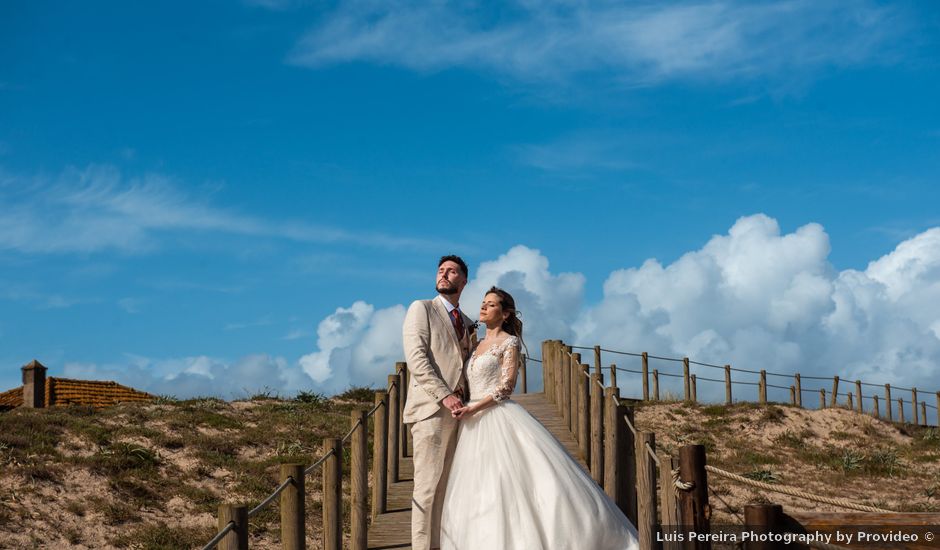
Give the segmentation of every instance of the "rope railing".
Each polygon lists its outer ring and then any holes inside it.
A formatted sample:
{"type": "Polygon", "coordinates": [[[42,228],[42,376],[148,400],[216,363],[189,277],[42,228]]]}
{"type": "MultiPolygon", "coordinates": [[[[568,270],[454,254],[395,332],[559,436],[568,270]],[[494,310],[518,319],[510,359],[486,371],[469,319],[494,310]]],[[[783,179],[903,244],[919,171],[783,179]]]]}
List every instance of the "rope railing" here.
{"type": "Polygon", "coordinates": [[[248,518],[252,517],[261,511],[269,504],[289,485],[296,482],[292,477],[288,477],[273,492],[254,508],[247,512],[248,518]]]}
{"type": "MultiPolygon", "coordinates": [[[[695,365],[709,368],[720,369],[727,369],[732,371],[753,374],[763,374],[767,376],[774,376],[786,378],[792,378],[795,373],[783,373],[767,371],[760,371],[735,367],[728,365],[723,366],[694,360],[687,358],[679,358],[631,352],[598,347],[598,349],[603,352],[634,357],[648,357],[646,358],[681,363],[687,361],[691,365],[695,365]]],[[[805,380],[821,380],[826,381],[833,380],[835,375],[826,377],[807,375],[800,377],[805,380]]],[[[862,386],[882,388],[886,385],[862,381],[859,381],[862,386]]],[[[892,390],[908,392],[913,391],[913,388],[909,388],[898,386],[891,386],[892,390]]],[[[594,350],[594,347],[571,345],[571,349],[588,350],[594,350]]],[[[938,392],[919,390],[927,394],[934,394],[938,392]]],[[[617,368],[626,372],[636,373],[636,371],[617,368]]],[[[660,375],[666,375],[666,373],[660,373],[660,375]]],[[[774,387],[769,384],[768,387],[774,387]]]]}
{"type": "Polygon", "coordinates": [[[202,550],[210,550],[216,547],[219,542],[231,531],[236,527],[235,521],[231,521],[221,530],[204,546],[202,550]]]}
{"type": "Polygon", "coordinates": [[[834,506],[866,512],[894,514],[898,512],[875,507],[859,504],[846,499],[826,497],[807,492],[790,486],[772,484],[751,479],[710,465],[705,466],[707,471],[743,484],[766,490],[834,506]]]}
{"type": "MultiPolygon", "coordinates": [[[[799,488],[754,480],[707,465],[703,445],[679,444],[678,457],[657,455],[657,435],[635,419],[638,401],[659,401],[665,378],[685,379],[684,400],[697,403],[696,386],[698,382],[727,385],[726,403],[733,403],[731,386],[757,386],[761,404],[770,403],[768,393],[775,397],[789,390],[791,405],[804,406],[809,391],[821,394],[821,407],[842,406],[842,398],[854,409],[862,410],[861,401],[877,401],[879,395],[866,395],[870,390],[860,391],[859,382],[812,376],[789,375],[715,365],[677,358],[606,350],[600,347],[570,346],[559,340],[547,341],[541,350],[544,367],[546,400],[556,408],[565,428],[570,431],[592,477],[640,530],[640,542],[654,540],[657,518],[648,516],[650,510],[662,510],[661,525],[708,525],[708,498],[725,505],[731,522],[774,521],[749,505],[742,509],[730,506],[722,496],[722,485],[710,486],[709,478],[730,478],[732,484],[788,495],[835,507],[872,513],[898,513],[846,499],[834,486],[820,490],[814,487],[799,488]],[[602,364],[603,352],[642,357],[642,369],[602,364]],[[662,365],[667,372],[651,368],[651,360],[682,362],[681,368],[662,365]],[[820,388],[804,387],[800,381],[833,381],[832,392],[825,383],[815,382],[820,388]],[[632,393],[621,395],[623,389],[639,392],[640,380],[642,376],[643,398],[638,400],[632,393]],[[589,354],[576,353],[572,350],[593,350],[593,368],[587,368],[589,354]],[[731,371],[745,372],[761,376],[738,376],[741,380],[732,380],[731,371]],[[703,368],[721,369],[725,375],[723,380],[703,368]],[[769,376],[778,376],[776,383],[768,383],[769,376]],[[689,369],[690,364],[704,369],[689,369]],[[697,371],[711,376],[697,376],[697,371]],[[621,380],[620,373],[629,373],[621,380]],[[794,384],[785,385],[791,378],[794,384]]],[[[914,390],[910,402],[900,398],[896,401],[907,410],[915,403],[923,419],[928,406],[914,390]]],[[[893,407],[891,388],[886,387],[886,405],[893,407]]],[[[667,388],[673,389],[677,381],[666,381],[667,388]]],[[[906,412],[898,412],[896,417],[904,421],[906,412]]],[[[633,359],[625,361],[628,367],[634,367],[633,359]]],[[[667,390],[667,399],[677,399],[667,390]]]]}
{"type": "Polygon", "coordinates": [[[310,466],[305,469],[304,472],[305,475],[309,475],[313,471],[325,462],[328,458],[334,454],[334,450],[330,450],[310,466]]]}
{"type": "MultiPolygon", "coordinates": [[[[357,430],[368,430],[365,421],[374,416],[380,409],[388,407],[389,403],[387,398],[378,400],[378,391],[376,395],[377,401],[371,409],[364,413],[358,412],[354,414],[355,422],[342,438],[336,441],[336,445],[328,450],[312,464],[304,469],[300,464],[290,465],[298,469],[294,475],[289,475],[268,495],[256,506],[249,511],[245,512],[243,507],[239,508],[246,519],[255,516],[269,506],[289,487],[293,485],[299,487],[302,495],[303,482],[300,478],[305,477],[321,467],[332,457],[337,457],[342,461],[343,455],[336,453],[350,442],[357,430]]],[[[226,524],[202,549],[207,550],[214,548],[234,530],[241,536],[246,536],[247,523],[241,525],[242,520],[234,519],[226,524]]],[[[404,363],[400,363],[389,378],[389,382],[384,393],[389,395],[394,388],[398,387],[406,367],[404,363]]],[[[220,524],[224,516],[220,507],[220,524]]],[[[353,455],[354,464],[357,456],[354,448],[353,455]]],[[[287,473],[282,464],[282,476],[287,473]]],[[[406,441],[403,432],[397,432],[402,434],[402,442],[406,441]]],[[[324,541],[328,540],[325,533],[324,541]]],[[[363,454],[360,450],[358,457],[363,454]]]]}

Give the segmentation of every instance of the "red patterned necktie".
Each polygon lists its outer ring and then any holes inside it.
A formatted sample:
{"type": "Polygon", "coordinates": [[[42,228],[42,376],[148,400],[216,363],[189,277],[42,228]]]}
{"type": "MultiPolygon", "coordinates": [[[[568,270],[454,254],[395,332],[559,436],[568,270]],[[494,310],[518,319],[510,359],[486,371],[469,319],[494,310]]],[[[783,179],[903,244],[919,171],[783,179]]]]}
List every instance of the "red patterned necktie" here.
{"type": "Polygon", "coordinates": [[[451,316],[455,329],[457,333],[458,340],[462,338],[464,334],[464,326],[461,315],[458,309],[454,308],[451,312],[451,316]]]}

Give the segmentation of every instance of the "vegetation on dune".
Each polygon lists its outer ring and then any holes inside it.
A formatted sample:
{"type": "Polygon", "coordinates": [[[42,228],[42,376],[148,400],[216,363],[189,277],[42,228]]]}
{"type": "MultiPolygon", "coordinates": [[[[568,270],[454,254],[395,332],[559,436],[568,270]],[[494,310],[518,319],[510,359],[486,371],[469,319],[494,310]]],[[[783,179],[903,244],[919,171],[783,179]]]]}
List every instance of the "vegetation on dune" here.
{"type": "MultiPolygon", "coordinates": [[[[278,485],[279,464],[289,462],[309,463],[320,455],[324,437],[341,437],[349,430],[351,409],[372,407],[375,389],[354,387],[332,398],[308,391],[286,400],[267,391],[253,392],[248,399],[232,402],[206,397],[180,400],[164,396],[149,404],[128,404],[101,410],[79,407],[34,410],[18,409],[0,415],[0,479],[6,496],[0,503],[0,546],[177,548],[201,546],[215,533],[218,504],[237,501],[254,506],[278,485]]],[[[900,510],[940,511],[940,429],[886,423],[842,409],[812,411],[776,404],[699,405],[675,402],[639,404],[635,415],[638,429],[656,432],[657,448],[675,454],[683,444],[705,444],[709,463],[762,482],[797,486],[817,493],[900,510]]],[[[709,475],[716,521],[735,521],[746,503],[772,501],[807,510],[815,505],[742,487],[709,475]]],[[[252,547],[273,549],[278,543],[279,518],[276,505],[251,518],[252,547]]],[[[310,537],[316,537],[320,526],[320,477],[314,474],[307,479],[310,537]]]]}

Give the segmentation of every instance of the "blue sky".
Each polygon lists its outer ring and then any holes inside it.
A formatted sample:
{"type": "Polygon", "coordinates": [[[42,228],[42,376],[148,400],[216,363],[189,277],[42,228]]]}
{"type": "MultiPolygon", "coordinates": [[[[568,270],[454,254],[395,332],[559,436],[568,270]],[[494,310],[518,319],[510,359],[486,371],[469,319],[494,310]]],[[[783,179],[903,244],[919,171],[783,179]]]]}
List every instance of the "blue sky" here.
{"type": "MultiPolygon", "coordinates": [[[[36,357],[58,375],[111,378],[161,392],[235,394],[265,385],[286,393],[306,388],[326,391],[382,379],[383,366],[401,354],[394,341],[402,305],[429,294],[438,255],[460,252],[475,271],[489,261],[488,280],[531,291],[529,310],[547,314],[560,304],[554,323],[530,317],[533,337],[601,340],[595,317],[609,304],[617,272],[637,275],[648,258],[679,273],[682,258],[709,256],[709,246],[753,226],[769,248],[808,230],[812,261],[784,281],[768,315],[755,319],[745,303],[689,301],[684,307],[727,307],[739,325],[714,327],[708,317],[662,341],[661,310],[649,285],[623,291],[637,298],[650,329],[604,333],[610,345],[755,363],[760,356],[733,336],[757,322],[785,350],[774,356],[779,369],[828,360],[847,340],[809,338],[838,311],[840,282],[859,271],[887,289],[906,263],[887,275],[869,270],[871,261],[903,257],[902,244],[921,251],[918,289],[930,293],[939,286],[931,229],[940,226],[940,70],[940,11],[933,2],[703,2],[435,4],[271,0],[239,3],[4,3],[0,15],[0,386],[18,385],[20,366],[36,357]],[[771,319],[808,272],[830,283],[805,325],[771,319]],[[222,386],[219,379],[237,370],[241,385],[222,386]],[[530,287],[537,277],[572,290],[530,287]]],[[[925,370],[940,358],[934,343],[894,346],[888,341],[869,355],[845,357],[832,370],[870,372],[891,357],[915,357],[925,370]]],[[[884,324],[905,319],[940,340],[940,321],[886,290],[884,324]]],[[[741,267],[747,275],[767,267],[787,272],[782,255],[741,267]]],[[[665,297],[697,285],[680,276],[665,297]]],[[[727,269],[713,285],[727,289],[727,269]]],[[[901,362],[882,376],[901,376],[901,362]]]]}

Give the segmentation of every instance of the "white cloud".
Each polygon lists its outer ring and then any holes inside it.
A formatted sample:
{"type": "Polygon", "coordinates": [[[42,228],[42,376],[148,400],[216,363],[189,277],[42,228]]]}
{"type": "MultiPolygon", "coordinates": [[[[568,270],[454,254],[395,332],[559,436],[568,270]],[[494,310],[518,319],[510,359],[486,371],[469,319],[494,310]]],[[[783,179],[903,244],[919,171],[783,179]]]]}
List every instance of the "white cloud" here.
{"type": "Polygon", "coordinates": [[[179,398],[186,398],[198,396],[220,396],[224,398],[244,398],[260,391],[269,391],[284,396],[293,395],[302,390],[311,390],[314,386],[312,381],[304,372],[281,357],[258,354],[244,357],[234,362],[203,356],[168,359],[154,359],[130,355],[124,364],[65,363],[62,375],[69,378],[111,380],[159,395],[173,395],[179,398]]]}
{"type": "Polygon", "coordinates": [[[305,373],[329,393],[341,392],[350,386],[368,386],[385,387],[386,375],[393,373],[394,363],[402,360],[401,328],[406,309],[400,305],[377,310],[371,305],[358,300],[350,308],[340,308],[320,322],[318,328],[317,351],[301,357],[298,363],[305,373]]]}
{"type": "Polygon", "coordinates": [[[589,3],[516,1],[494,11],[457,2],[414,3],[346,0],[340,4],[303,37],[289,57],[292,63],[314,67],[356,61],[396,65],[419,71],[464,67],[494,71],[523,81],[564,80],[580,73],[608,71],[627,85],[643,85],[671,79],[699,79],[716,81],[764,76],[787,77],[829,66],[850,66],[872,61],[883,55],[904,32],[905,22],[895,10],[868,1],[852,2],[795,0],[772,3],[752,3],[734,0],[694,2],[625,4],[621,2],[595,2],[589,3]]]}
{"type": "MultiPolygon", "coordinates": [[[[934,306],[940,302],[940,228],[932,229],[898,245],[894,251],[871,263],[865,271],[836,271],[829,262],[830,238],[820,225],[811,223],[784,234],[775,219],[759,214],[738,219],[726,234],[713,236],[701,247],[665,265],[652,258],[638,267],[619,269],[608,275],[600,303],[584,304],[585,277],[578,273],[551,273],[548,259],[538,251],[518,244],[496,259],[471,268],[472,278],[461,299],[461,307],[473,318],[484,292],[493,284],[512,292],[525,321],[525,335],[531,354],[538,357],[541,340],[560,338],[575,344],[677,357],[688,356],[698,361],[787,374],[838,375],[851,381],[857,378],[876,383],[930,386],[940,367],[940,312],[934,306]]],[[[303,358],[304,370],[322,383],[341,389],[352,382],[382,386],[395,361],[401,359],[400,329],[405,306],[379,310],[361,301],[339,310],[319,324],[319,350],[303,358]]],[[[708,398],[722,398],[724,385],[701,382],[698,395],[708,398]]],[[[640,360],[605,353],[604,362],[637,369],[640,360]]],[[[676,364],[653,363],[664,372],[680,372],[676,364]]],[[[701,370],[699,376],[722,378],[721,371],[701,370]]],[[[787,386],[792,382],[771,378],[770,382],[787,386]]],[[[533,381],[538,380],[537,365],[533,365],[533,381]]]]}
{"type": "MultiPolygon", "coordinates": [[[[940,370],[940,236],[940,228],[931,229],[897,245],[896,249],[869,264],[865,270],[836,271],[829,262],[830,240],[821,225],[811,223],[785,234],[773,218],[760,214],[739,218],[725,234],[712,236],[701,248],[687,253],[668,265],[651,258],[639,266],[614,270],[603,283],[603,298],[594,304],[584,304],[585,277],[578,273],[552,273],[548,259],[537,250],[518,244],[495,259],[470,268],[472,277],[460,305],[474,319],[484,292],[493,284],[512,292],[522,313],[530,354],[539,357],[541,340],[561,338],[570,343],[634,352],[643,351],[754,370],[811,375],[839,375],[843,378],[937,390],[932,383],[940,370]]],[[[402,361],[401,330],[405,304],[383,308],[359,301],[324,318],[317,327],[317,349],[294,362],[261,354],[230,363],[206,357],[159,361],[130,357],[128,367],[66,364],[66,376],[101,375],[160,393],[234,395],[266,386],[286,394],[302,389],[334,394],[352,386],[384,387],[396,361],[402,361]]],[[[721,398],[723,385],[700,383],[699,397],[721,398]]],[[[616,362],[622,367],[638,368],[638,359],[605,354],[605,363],[616,362]]],[[[663,372],[680,372],[675,364],[656,363],[663,372]]],[[[539,387],[538,365],[532,363],[532,387],[539,387]]],[[[706,370],[700,375],[721,378],[721,372],[706,370]]],[[[632,392],[626,375],[620,385],[632,392]]]]}
{"type": "MultiPolygon", "coordinates": [[[[782,235],[776,221],[762,214],[739,219],[726,235],[713,236],[706,245],[665,266],[649,259],[640,267],[614,271],[605,282],[603,302],[585,309],[577,327],[577,341],[601,344],[607,348],[675,356],[689,356],[700,361],[722,364],[728,362],[743,368],[810,375],[838,375],[853,380],[860,377],[875,383],[923,384],[940,366],[940,342],[934,329],[940,315],[930,304],[940,301],[940,230],[933,229],[900,244],[893,252],[872,263],[865,272],[850,270],[837,273],[828,261],[829,239],[821,226],[812,223],[782,235]]],[[[701,375],[714,377],[720,373],[706,371],[701,375]]]]}
{"type": "Polygon", "coordinates": [[[385,249],[430,249],[447,248],[451,243],[372,232],[362,232],[292,220],[270,221],[214,205],[207,197],[195,197],[184,192],[173,178],[158,174],[127,178],[113,165],[95,165],[82,169],[68,168],[52,181],[42,178],[31,178],[0,172],[0,206],[4,210],[0,220],[0,250],[9,249],[29,253],[82,253],[112,250],[127,253],[143,253],[159,247],[162,236],[173,231],[186,231],[190,237],[200,234],[217,233],[291,240],[299,242],[352,244],[385,249]]]}

